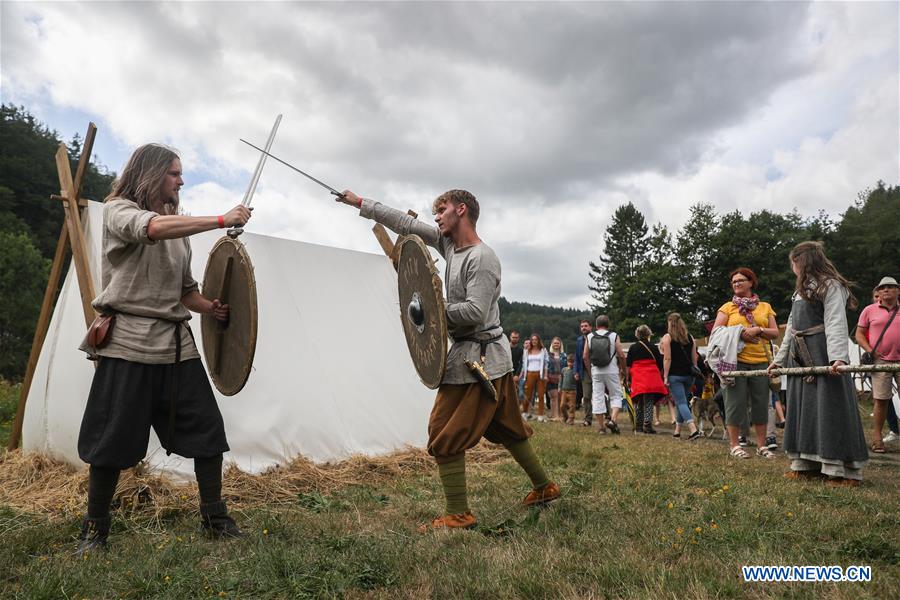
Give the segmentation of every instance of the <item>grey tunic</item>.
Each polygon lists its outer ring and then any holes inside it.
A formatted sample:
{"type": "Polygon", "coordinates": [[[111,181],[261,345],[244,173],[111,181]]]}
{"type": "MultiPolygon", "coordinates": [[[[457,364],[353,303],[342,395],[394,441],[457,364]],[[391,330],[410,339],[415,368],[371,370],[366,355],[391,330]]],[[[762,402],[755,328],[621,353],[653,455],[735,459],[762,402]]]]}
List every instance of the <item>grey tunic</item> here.
{"type": "MultiPolygon", "coordinates": [[[[783,448],[792,460],[791,468],[795,470],[821,469],[824,474],[861,480],[861,470],[869,458],[858,409],[856,394],[849,374],[837,376],[817,376],[811,384],[799,376],[788,376],[787,393],[788,407],[783,448]]],[[[825,323],[826,332],[804,337],[815,366],[824,366],[835,360],[848,360],[846,319],[843,306],[848,292],[833,281],[829,286],[825,302],[810,302],[795,296],[787,329],[801,331],[825,323]]],[[[790,367],[799,366],[788,349],[793,340],[787,336],[774,362],[790,367]]]]}
{"type": "MultiPolygon", "coordinates": [[[[450,336],[456,340],[465,337],[484,339],[500,335],[500,338],[487,346],[484,368],[491,379],[496,379],[512,371],[511,349],[501,327],[498,301],[501,293],[501,266],[498,258],[492,249],[484,243],[457,249],[449,237],[444,237],[436,226],[428,225],[400,211],[371,200],[363,199],[359,215],[379,222],[401,235],[413,234],[422,238],[425,243],[437,249],[446,262],[445,277],[447,323],[450,336]]],[[[450,348],[447,359],[447,368],[441,384],[468,384],[478,381],[464,364],[465,360],[480,361],[480,345],[473,341],[455,341],[450,348]]]]}

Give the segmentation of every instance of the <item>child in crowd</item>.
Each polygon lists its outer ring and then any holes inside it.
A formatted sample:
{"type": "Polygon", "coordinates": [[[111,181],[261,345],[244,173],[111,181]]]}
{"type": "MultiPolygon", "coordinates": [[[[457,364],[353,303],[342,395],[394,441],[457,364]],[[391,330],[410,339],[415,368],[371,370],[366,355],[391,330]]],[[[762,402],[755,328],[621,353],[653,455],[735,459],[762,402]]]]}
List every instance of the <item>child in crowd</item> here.
{"type": "Polygon", "coordinates": [[[573,354],[567,357],[567,366],[562,369],[560,386],[561,394],[561,411],[563,419],[567,425],[574,425],[575,406],[578,383],[575,379],[574,362],[575,358],[573,354]]]}

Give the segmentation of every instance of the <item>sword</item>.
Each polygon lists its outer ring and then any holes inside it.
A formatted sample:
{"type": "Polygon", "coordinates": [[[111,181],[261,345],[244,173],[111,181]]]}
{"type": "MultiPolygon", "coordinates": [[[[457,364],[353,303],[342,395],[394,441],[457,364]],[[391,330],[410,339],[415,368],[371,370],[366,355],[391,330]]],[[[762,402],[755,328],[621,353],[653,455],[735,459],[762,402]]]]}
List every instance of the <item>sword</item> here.
{"type": "MultiPolygon", "coordinates": [[[[263,168],[266,161],[266,152],[259,160],[257,166],[241,204],[249,208],[263,168]]],[[[266,150],[270,149],[273,143],[276,133],[283,115],[279,114],[276,118],[274,125],[271,131],[266,144],[266,150]]],[[[232,227],[227,231],[227,235],[235,240],[243,231],[243,227],[232,227]]]]}
{"type": "Polygon", "coordinates": [[[330,191],[330,193],[338,197],[344,197],[344,194],[316,178],[299,169],[287,162],[268,152],[268,147],[265,149],[260,148],[253,144],[241,138],[239,138],[241,142],[245,143],[263,154],[299,173],[309,179],[326,189],[330,191]]]}

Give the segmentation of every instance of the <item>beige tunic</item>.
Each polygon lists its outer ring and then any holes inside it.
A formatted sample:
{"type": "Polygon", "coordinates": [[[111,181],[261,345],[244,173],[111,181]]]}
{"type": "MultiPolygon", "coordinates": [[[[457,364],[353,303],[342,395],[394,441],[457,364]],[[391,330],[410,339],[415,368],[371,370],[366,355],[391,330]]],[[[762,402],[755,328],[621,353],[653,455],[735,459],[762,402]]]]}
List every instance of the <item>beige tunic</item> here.
{"type": "MultiPolygon", "coordinates": [[[[141,208],[133,201],[117,198],[105,203],[103,224],[101,276],[103,289],[91,304],[100,313],[117,312],[116,322],[109,343],[97,352],[99,356],[119,358],[134,362],[153,364],[172,363],[175,359],[174,322],[190,320],[192,314],[181,302],[181,298],[199,288],[190,270],[191,248],[188,238],[154,241],[149,238],[147,231],[150,220],[159,214],[141,208]]],[[[187,327],[182,327],[181,361],[200,357],[187,327]]],[[[83,342],[80,349],[90,354],[90,348],[83,342]]]]}

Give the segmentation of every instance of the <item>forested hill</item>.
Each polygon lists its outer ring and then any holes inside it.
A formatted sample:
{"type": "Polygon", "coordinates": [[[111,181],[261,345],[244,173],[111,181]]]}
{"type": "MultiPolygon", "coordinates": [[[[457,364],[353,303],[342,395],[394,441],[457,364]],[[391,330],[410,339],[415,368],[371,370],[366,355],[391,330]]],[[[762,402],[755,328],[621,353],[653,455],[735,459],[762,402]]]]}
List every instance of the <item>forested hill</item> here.
{"type": "MultiPolygon", "coordinates": [[[[54,158],[61,139],[58,133],[48,129],[22,108],[4,104],[0,110],[0,223],[0,378],[17,379],[24,373],[53,255],[63,221],[63,210],[60,202],[50,199],[50,195],[60,193],[60,187],[54,158]]],[[[81,193],[82,198],[102,200],[109,190],[115,175],[92,162],[85,173],[81,193]]],[[[73,175],[81,153],[81,139],[76,135],[67,145],[73,175]]]]}
{"type": "Polygon", "coordinates": [[[590,310],[569,309],[535,304],[524,302],[511,302],[501,296],[499,302],[501,325],[507,334],[514,330],[519,331],[523,340],[532,333],[540,335],[545,345],[549,345],[553,336],[558,336],[562,338],[564,346],[567,350],[574,348],[575,339],[579,334],[579,321],[584,318],[592,319],[590,310]]]}

